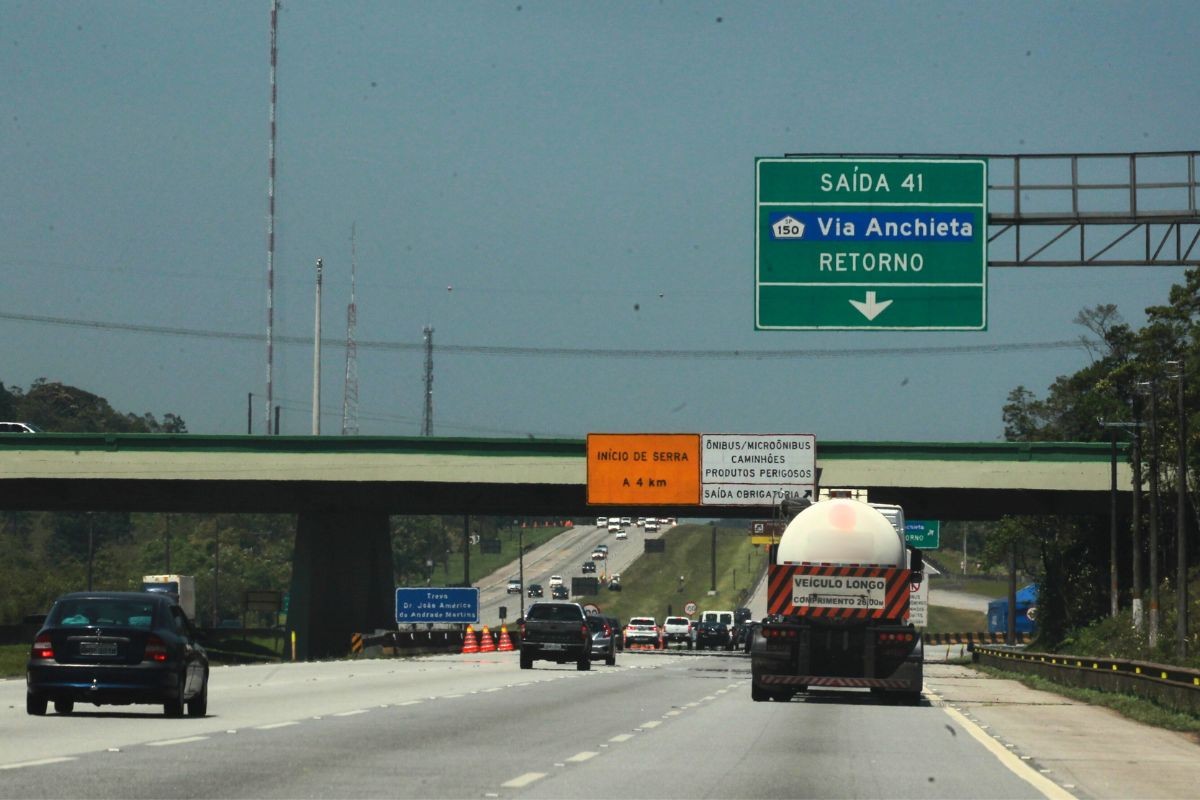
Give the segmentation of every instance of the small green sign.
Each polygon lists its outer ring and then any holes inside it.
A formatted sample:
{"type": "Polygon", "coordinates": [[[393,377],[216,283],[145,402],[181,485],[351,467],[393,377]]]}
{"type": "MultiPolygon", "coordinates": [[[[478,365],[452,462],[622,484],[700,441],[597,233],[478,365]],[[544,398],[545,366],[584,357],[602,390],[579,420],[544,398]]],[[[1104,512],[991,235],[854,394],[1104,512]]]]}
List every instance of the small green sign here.
{"type": "Polygon", "coordinates": [[[905,524],[906,544],[912,547],[924,550],[937,550],[940,545],[940,520],[906,520],[905,524]]]}

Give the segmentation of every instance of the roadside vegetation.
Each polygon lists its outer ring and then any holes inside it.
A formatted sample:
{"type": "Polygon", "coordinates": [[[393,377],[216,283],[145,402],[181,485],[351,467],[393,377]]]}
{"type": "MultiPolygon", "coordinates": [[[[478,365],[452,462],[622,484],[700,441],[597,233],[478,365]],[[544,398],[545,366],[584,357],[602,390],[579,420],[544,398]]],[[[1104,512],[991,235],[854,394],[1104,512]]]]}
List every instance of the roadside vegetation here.
{"type": "Polygon", "coordinates": [[[598,594],[571,598],[578,603],[598,605],[604,615],[615,617],[625,624],[631,616],[651,615],[660,623],[669,615],[684,615],[684,607],[689,600],[696,603],[698,612],[706,610],[732,610],[746,605],[749,595],[765,567],[766,549],[751,545],[746,528],[715,527],[717,542],[717,582],[715,595],[708,594],[712,587],[712,541],[714,526],[699,524],[679,524],[663,534],[665,548],[663,553],[643,553],[622,575],[622,591],[608,591],[603,583],[598,594]]]}

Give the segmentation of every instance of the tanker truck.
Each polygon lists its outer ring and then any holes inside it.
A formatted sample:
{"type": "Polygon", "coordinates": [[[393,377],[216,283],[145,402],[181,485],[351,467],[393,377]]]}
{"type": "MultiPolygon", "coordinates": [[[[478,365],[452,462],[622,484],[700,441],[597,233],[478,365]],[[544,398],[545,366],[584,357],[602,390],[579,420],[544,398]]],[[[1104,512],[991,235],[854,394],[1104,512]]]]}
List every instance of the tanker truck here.
{"type": "Polygon", "coordinates": [[[922,581],[922,554],[905,546],[903,510],[897,506],[872,505],[834,493],[831,498],[807,505],[790,521],[772,553],[768,569],[768,615],[755,633],[751,648],[753,701],[785,701],[814,687],[868,688],[873,692],[914,704],[921,698],[923,652],[920,635],[908,619],[910,588],[922,581]]]}

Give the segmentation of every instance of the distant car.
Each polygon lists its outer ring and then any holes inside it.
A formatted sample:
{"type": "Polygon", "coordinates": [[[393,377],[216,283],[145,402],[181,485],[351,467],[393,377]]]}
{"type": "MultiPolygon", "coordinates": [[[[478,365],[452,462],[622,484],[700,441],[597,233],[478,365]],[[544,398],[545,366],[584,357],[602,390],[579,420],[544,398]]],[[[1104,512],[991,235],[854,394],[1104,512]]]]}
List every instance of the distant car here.
{"type": "Polygon", "coordinates": [[[613,577],[608,583],[607,587],[609,591],[622,591],[622,586],[619,577],[613,577]]]}
{"type": "Polygon", "coordinates": [[[596,573],[596,565],[593,561],[584,562],[581,566],[582,573],[596,573]]]}
{"type": "Polygon", "coordinates": [[[650,645],[659,650],[662,646],[660,632],[654,617],[632,617],[624,628],[625,645],[627,648],[632,644],[650,645]]]}
{"type": "Polygon", "coordinates": [[[0,422],[0,433],[37,433],[44,432],[39,427],[30,423],[20,422],[0,422]]]}
{"type": "Polygon", "coordinates": [[[565,600],[569,598],[569,594],[566,585],[561,584],[551,586],[551,591],[552,599],[559,600],[565,600]]]}
{"type": "Polygon", "coordinates": [[[644,528],[646,532],[655,532],[659,530],[658,522],[652,520],[648,520],[645,524],[644,528]]]}
{"type": "Polygon", "coordinates": [[[621,525],[626,526],[631,525],[632,523],[631,517],[625,516],[620,518],[621,525]]]}
{"type": "Polygon", "coordinates": [[[722,622],[700,622],[697,628],[695,649],[718,649],[733,650],[733,641],[729,627],[722,622]]]}
{"type": "Polygon", "coordinates": [[[544,595],[544,591],[542,585],[537,583],[531,583],[527,590],[527,596],[531,598],[542,598],[544,595]]]}
{"type": "Polygon", "coordinates": [[[209,663],[206,651],[196,640],[194,630],[181,608],[168,595],[142,592],[78,592],[58,597],[34,639],[27,665],[27,714],[44,716],[51,701],[57,714],[71,714],[77,701],[97,705],[162,704],[166,716],[188,716],[203,717],[207,714],[209,663]]]}
{"type": "Polygon", "coordinates": [[[559,575],[551,575],[548,582],[552,588],[563,584],[563,578],[559,575]]]}
{"type": "Polygon", "coordinates": [[[638,517],[635,522],[638,527],[642,527],[646,521],[646,517],[638,517]]]}
{"type": "Polygon", "coordinates": [[[622,527],[619,521],[615,519],[613,519],[608,522],[607,528],[608,532],[615,533],[621,531],[622,527]]]}
{"type": "Polygon", "coordinates": [[[601,528],[608,526],[608,517],[601,516],[596,518],[596,527],[601,528]]]}
{"type": "Polygon", "coordinates": [[[611,666],[616,664],[617,635],[612,626],[605,617],[589,615],[587,621],[592,633],[591,656],[593,660],[603,658],[606,665],[611,666]]]}
{"type": "Polygon", "coordinates": [[[521,593],[522,589],[522,584],[520,578],[516,577],[510,577],[508,580],[506,593],[510,594],[515,593],[521,593]]]}
{"type": "Polygon", "coordinates": [[[613,632],[613,636],[616,642],[616,647],[619,651],[624,649],[624,644],[623,629],[619,620],[614,617],[604,617],[609,624],[613,632]]]}
{"type": "Polygon", "coordinates": [[[689,618],[681,616],[669,616],[665,618],[663,627],[665,644],[677,643],[684,644],[689,649],[693,648],[692,626],[689,618]]]}
{"type": "Polygon", "coordinates": [[[615,535],[615,539],[619,541],[627,540],[628,536],[624,530],[619,530],[615,535]]]}

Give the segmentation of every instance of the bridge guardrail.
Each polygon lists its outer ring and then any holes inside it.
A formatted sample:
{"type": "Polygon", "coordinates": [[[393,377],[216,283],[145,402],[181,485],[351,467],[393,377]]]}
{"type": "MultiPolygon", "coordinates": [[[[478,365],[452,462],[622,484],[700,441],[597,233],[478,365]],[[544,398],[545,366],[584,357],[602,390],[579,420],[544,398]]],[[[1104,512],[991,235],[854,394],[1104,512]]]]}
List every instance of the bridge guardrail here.
{"type": "Polygon", "coordinates": [[[996,647],[974,646],[973,661],[1007,671],[1039,675],[1053,681],[1073,686],[1133,695],[1150,700],[1164,707],[1200,716],[1200,670],[1120,659],[1109,659],[1057,654],[1021,652],[996,647]]]}

